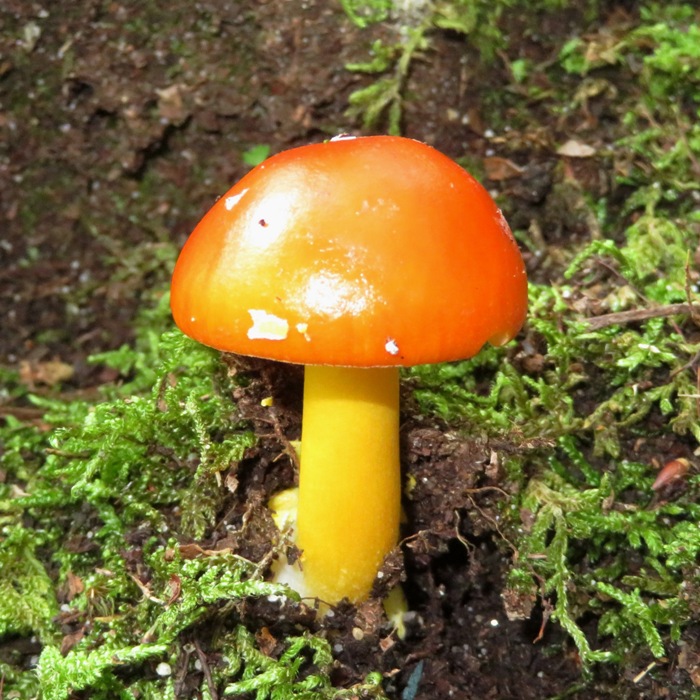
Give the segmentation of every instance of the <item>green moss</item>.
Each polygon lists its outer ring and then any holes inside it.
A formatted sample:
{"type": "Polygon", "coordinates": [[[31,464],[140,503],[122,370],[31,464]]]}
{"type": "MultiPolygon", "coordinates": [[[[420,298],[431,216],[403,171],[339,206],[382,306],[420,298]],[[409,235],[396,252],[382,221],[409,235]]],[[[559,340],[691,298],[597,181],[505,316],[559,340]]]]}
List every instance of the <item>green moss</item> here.
{"type": "Polygon", "coordinates": [[[9,634],[36,634],[44,642],[50,642],[56,633],[52,620],[58,612],[58,605],[54,588],[54,584],[44,566],[36,556],[36,550],[44,538],[42,533],[17,525],[2,529],[2,545],[0,552],[0,570],[2,574],[0,581],[0,637],[9,634]]]}

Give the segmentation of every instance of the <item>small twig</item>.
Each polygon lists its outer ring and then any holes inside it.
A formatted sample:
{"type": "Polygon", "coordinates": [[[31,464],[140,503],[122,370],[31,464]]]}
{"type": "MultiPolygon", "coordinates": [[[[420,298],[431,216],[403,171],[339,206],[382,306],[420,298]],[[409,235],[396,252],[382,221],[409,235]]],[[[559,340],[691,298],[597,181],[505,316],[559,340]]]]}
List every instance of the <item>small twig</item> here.
{"type": "Polygon", "coordinates": [[[454,513],[456,522],[455,527],[455,535],[458,541],[463,544],[466,550],[471,553],[476,549],[475,545],[468,542],[459,532],[459,528],[461,521],[458,509],[454,509],[454,513]]]}
{"type": "Polygon", "coordinates": [[[21,421],[25,421],[38,420],[43,418],[45,411],[41,409],[28,408],[24,407],[4,406],[0,406],[0,416],[11,416],[21,421]]]}
{"type": "Polygon", "coordinates": [[[628,311],[612,313],[586,319],[585,320],[590,330],[597,330],[614,325],[620,325],[657,318],[666,317],[677,315],[689,315],[695,319],[696,315],[700,315],[700,305],[696,304],[682,303],[678,303],[645,309],[636,309],[628,311]]]}
{"type": "Polygon", "coordinates": [[[206,656],[195,639],[194,642],[194,646],[199,660],[202,667],[202,671],[204,675],[212,700],[218,700],[218,693],[214,684],[211,672],[206,656]]]}
{"type": "Polygon", "coordinates": [[[48,454],[64,457],[71,459],[88,459],[92,453],[88,451],[80,452],[70,452],[55,448],[48,447],[44,449],[44,453],[48,454]]]}
{"type": "Polygon", "coordinates": [[[127,572],[127,574],[134,582],[141,592],[144,597],[145,598],[153,602],[163,605],[165,604],[165,602],[153,595],[148,585],[143,583],[138,577],[131,573],[127,572]]]}
{"type": "Polygon", "coordinates": [[[637,295],[642,301],[649,302],[648,298],[629,280],[625,276],[625,275],[605,260],[601,258],[596,258],[596,262],[617,277],[637,295]]]}
{"type": "Polygon", "coordinates": [[[689,369],[696,371],[697,382],[698,382],[700,387],[700,374],[695,369],[697,365],[700,360],[700,351],[698,351],[692,359],[688,362],[682,366],[676,369],[670,374],[670,379],[681,373],[689,369]]]}
{"type": "Polygon", "coordinates": [[[532,640],[532,644],[535,644],[539,642],[543,639],[548,622],[554,610],[550,600],[544,597],[542,599],[542,618],[539,631],[536,637],[532,640]]]}
{"type": "Polygon", "coordinates": [[[638,684],[644,677],[658,665],[658,661],[653,661],[648,664],[648,666],[635,676],[632,680],[633,684],[638,684]]]}
{"type": "Polygon", "coordinates": [[[496,487],[482,487],[484,488],[473,489],[469,489],[466,491],[468,500],[481,516],[491,524],[502,539],[511,549],[515,558],[519,558],[519,552],[514,543],[507,538],[500,528],[497,522],[480,508],[470,494],[485,490],[496,490],[507,496],[506,492],[496,487]]]}

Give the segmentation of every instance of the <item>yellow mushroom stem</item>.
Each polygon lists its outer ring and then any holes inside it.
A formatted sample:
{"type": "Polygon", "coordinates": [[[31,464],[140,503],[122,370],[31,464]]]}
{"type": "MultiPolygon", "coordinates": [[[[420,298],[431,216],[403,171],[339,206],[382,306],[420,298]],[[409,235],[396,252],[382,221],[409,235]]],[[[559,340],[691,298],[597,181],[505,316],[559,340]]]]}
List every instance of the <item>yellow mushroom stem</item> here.
{"type": "Polygon", "coordinates": [[[306,366],[305,373],[300,480],[299,484],[296,544],[303,552],[301,561],[306,592],[332,604],[345,597],[358,602],[367,597],[384,556],[397,544],[400,514],[399,416],[399,368],[356,368],[321,366],[306,366]]]}

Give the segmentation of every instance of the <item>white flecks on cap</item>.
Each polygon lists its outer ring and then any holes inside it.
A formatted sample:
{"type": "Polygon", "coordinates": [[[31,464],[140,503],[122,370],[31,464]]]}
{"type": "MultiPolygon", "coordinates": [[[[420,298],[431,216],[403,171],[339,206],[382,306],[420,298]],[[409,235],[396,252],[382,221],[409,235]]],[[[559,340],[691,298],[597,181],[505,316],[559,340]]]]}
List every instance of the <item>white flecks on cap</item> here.
{"type": "Polygon", "coordinates": [[[248,187],[238,194],[230,196],[226,198],[224,203],[226,210],[231,211],[235,206],[248,191],[248,187]]]}
{"type": "Polygon", "coordinates": [[[295,327],[298,332],[303,335],[306,341],[310,341],[310,337],[308,333],[308,323],[297,323],[295,327]]]}
{"type": "Polygon", "coordinates": [[[248,312],[252,318],[253,324],[247,331],[248,339],[284,340],[287,338],[289,330],[289,324],[287,320],[274,315],[263,310],[251,309],[248,312]]]}
{"type": "Polygon", "coordinates": [[[342,133],[340,134],[335,136],[330,139],[331,142],[343,141],[348,140],[353,140],[357,138],[356,136],[346,133],[342,133]]]}
{"type": "Polygon", "coordinates": [[[399,348],[395,340],[390,338],[385,344],[385,349],[389,354],[393,355],[397,355],[399,352],[399,348]]]}

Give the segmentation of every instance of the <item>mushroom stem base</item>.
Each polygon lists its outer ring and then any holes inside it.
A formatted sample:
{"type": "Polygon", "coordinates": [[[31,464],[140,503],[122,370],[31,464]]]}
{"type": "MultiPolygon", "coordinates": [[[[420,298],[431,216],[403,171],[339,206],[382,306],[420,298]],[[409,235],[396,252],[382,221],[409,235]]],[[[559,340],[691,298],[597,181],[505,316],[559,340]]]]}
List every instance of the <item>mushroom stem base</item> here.
{"type": "MultiPolygon", "coordinates": [[[[288,534],[295,532],[298,507],[298,488],[291,488],[273,495],[268,504],[273,514],[274,521],[281,532],[288,534]]],[[[298,563],[290,564],[282,552],[272,566],[275,582],[288,585],[303,597],[312,597],[313,593],[307,590],[306,582],[302,571],[298,563]]],[[[404,639],[406,631],[404,617],[408,610],[408,604],[400,584],[390,590],[382,602],[385,613],[388,619],[392,624],[399,638],[404,639]]],[[[329,605],[321,601],[317,608],[320,614],[325,615],[330,609],[329,605]]]]}

